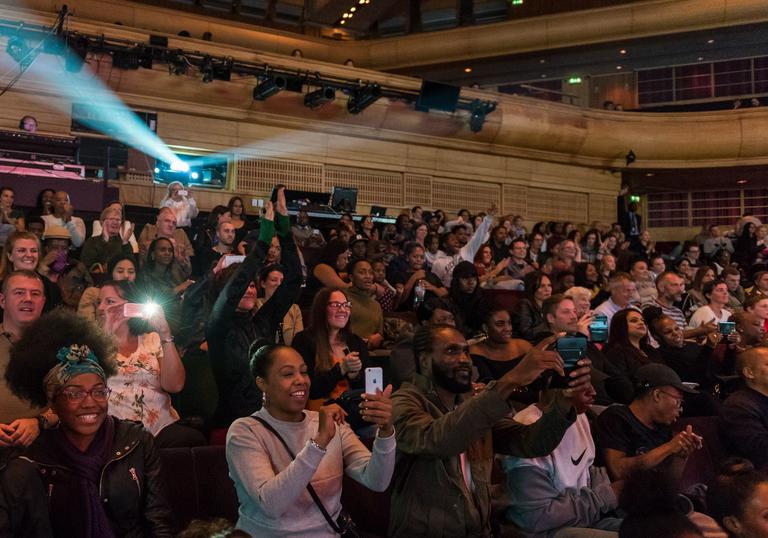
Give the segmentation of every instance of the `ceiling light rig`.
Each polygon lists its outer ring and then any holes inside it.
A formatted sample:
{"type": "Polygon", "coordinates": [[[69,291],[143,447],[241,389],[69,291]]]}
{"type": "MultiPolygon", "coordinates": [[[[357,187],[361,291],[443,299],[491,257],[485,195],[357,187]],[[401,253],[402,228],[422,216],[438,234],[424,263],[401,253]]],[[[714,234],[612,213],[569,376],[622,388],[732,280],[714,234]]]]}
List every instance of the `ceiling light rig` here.
{"type": "MultiPolygon", "coordinates": [[[[165,64],[170,75],[181,76],[192,72],[199,73],[204,84],[218,80],[229,81],[233,74],[243,78],[252,77],[257,81],[252,91],[254,100],[264,101],[282,91],[304,94],[304,103],[308,108],[316,109],[334,100],[338,91],[348,95],[346,107],[350,114],[360,114],[382,97],[415,105],[420,96],[420,90],[383,85],[379,82],[292,69],[216,56],[198,51],[187,51],[177,48],[168,48],[168,42],[160,36],[150,36],[146,44],[128,39],[64,30],[60,36],[66,43],[78,43],[76,54],[82,58],[89,54],[96,56],[109,55],[115,68],[133,70],[140,68],[151,69],[159,63],[165,64]]],[[[52,29],[41,25],[29,25],[20,30],[16,21],[0,19],[0,35],[9,36],[6,50],[17,62],[28,64],[42,46],[52,29]],[[34,47],[30,43],[41,43],[34,47]]],[[[481,131],[486,115],[496,109],[496,102],[460,97],[460,88],[455,88],[457,101],[455,108],[469,112],[473,132],[481,131]]],[[[48,54],[66,54],[66,48],[44,49],[48,54]]],[[[358,8],[369,4],[371,0],[359,0],[358,8]]]]}

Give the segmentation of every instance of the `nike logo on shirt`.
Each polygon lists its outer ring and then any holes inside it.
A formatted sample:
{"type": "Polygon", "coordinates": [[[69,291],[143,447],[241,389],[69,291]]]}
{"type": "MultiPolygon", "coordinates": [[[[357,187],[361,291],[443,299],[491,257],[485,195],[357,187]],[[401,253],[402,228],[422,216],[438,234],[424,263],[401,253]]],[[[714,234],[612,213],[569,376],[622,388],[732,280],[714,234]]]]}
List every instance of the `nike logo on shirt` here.
{"type": "Polygon", "coordinates": [[[574,466],[578,466],[582,460],[586,452],[586,448],[585,448],[579,457],[575,459],[572,457],[571,456],[571,460],[574,466]]]}

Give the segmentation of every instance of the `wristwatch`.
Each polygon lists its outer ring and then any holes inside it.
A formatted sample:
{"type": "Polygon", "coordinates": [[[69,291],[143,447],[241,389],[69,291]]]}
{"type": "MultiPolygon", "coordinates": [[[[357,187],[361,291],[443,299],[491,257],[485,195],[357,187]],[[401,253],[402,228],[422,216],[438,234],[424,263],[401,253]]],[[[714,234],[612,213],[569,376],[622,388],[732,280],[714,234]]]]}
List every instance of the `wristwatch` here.
{"type": "Polygon", "coordinates": [[[40,414],[35,417],[38,423],[39,429],[42,433],[43,430],[49,429],[49,424],[47,418],[42,414],[40,414]]]}

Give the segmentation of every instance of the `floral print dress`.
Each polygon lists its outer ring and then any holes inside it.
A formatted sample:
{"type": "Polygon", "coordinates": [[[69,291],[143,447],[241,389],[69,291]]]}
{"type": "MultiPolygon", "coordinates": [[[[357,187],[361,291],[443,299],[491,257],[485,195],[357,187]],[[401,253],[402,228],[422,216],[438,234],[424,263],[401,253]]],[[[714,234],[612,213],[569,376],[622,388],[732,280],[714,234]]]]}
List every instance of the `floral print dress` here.
{"type": "Polygon", "coordinates": [[[138,348],[128,357],[118,353],[117,358],[117,374],[108,379],[108,385],[112,390],[109,401],[109,413],[118,418],[142,422],[145,428],[153,435],[157,435],[164,427],[177,421],[180,417],[171,404],[170,395],[162,389],[160,381],[160,361],[163,356],[159,333],[152,332],[138,336],[138,348]]]}

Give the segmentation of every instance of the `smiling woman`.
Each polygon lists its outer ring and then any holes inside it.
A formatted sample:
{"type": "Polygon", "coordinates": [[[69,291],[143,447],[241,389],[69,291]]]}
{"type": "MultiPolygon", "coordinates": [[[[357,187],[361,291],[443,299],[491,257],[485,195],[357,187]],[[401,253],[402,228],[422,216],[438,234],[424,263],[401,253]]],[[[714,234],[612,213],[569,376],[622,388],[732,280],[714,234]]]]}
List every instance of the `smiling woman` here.
{"type": "Polygon", "coordinates": [[[107,378],[114,373],[115,347],[111,340],[90,322],[60,310],[45,316],[31,325],[12,351],[6,375],[9,385],[16,395],[38,405],[49,404],[60,418],[60,428],[53,430],[44,430],[32,445],[15,455],[0,473],[0,483],[4,494],[0,498],[0,511],[9,515],[8,528],[0,528],[0,533],[16,536],[61,536],[106,537],[130,535],[136,528],[143,528],[151,536],[170,537],[169,512],[161,493],[159,458],[151,435],[136,424],[109,416],[107,378]]]}
{"type": "Polygon", "coordinates": [[[389,484],[395,464],[395,440],[392,422],[391,386],[375,394],[367,395],[361,405],[363,419],[379,428],[370,453],[344,420],[346,413],[337,405],[322,406],[318,412],[305,410],[311,387],[310,371],[301,356],[292,348],[279,345],[266,345],[256,350],[251,359],[251,373],[264,397],[264,407],[251,416],[239,419],[228,430],[226,454],[231,476],[234,482],[240,505],[237,527],[255,536],[301,536],[330,537],[342,534],[347,522],[340,503],[343,475],[347,475],[373,491],[384,491],[389,484]]]}

